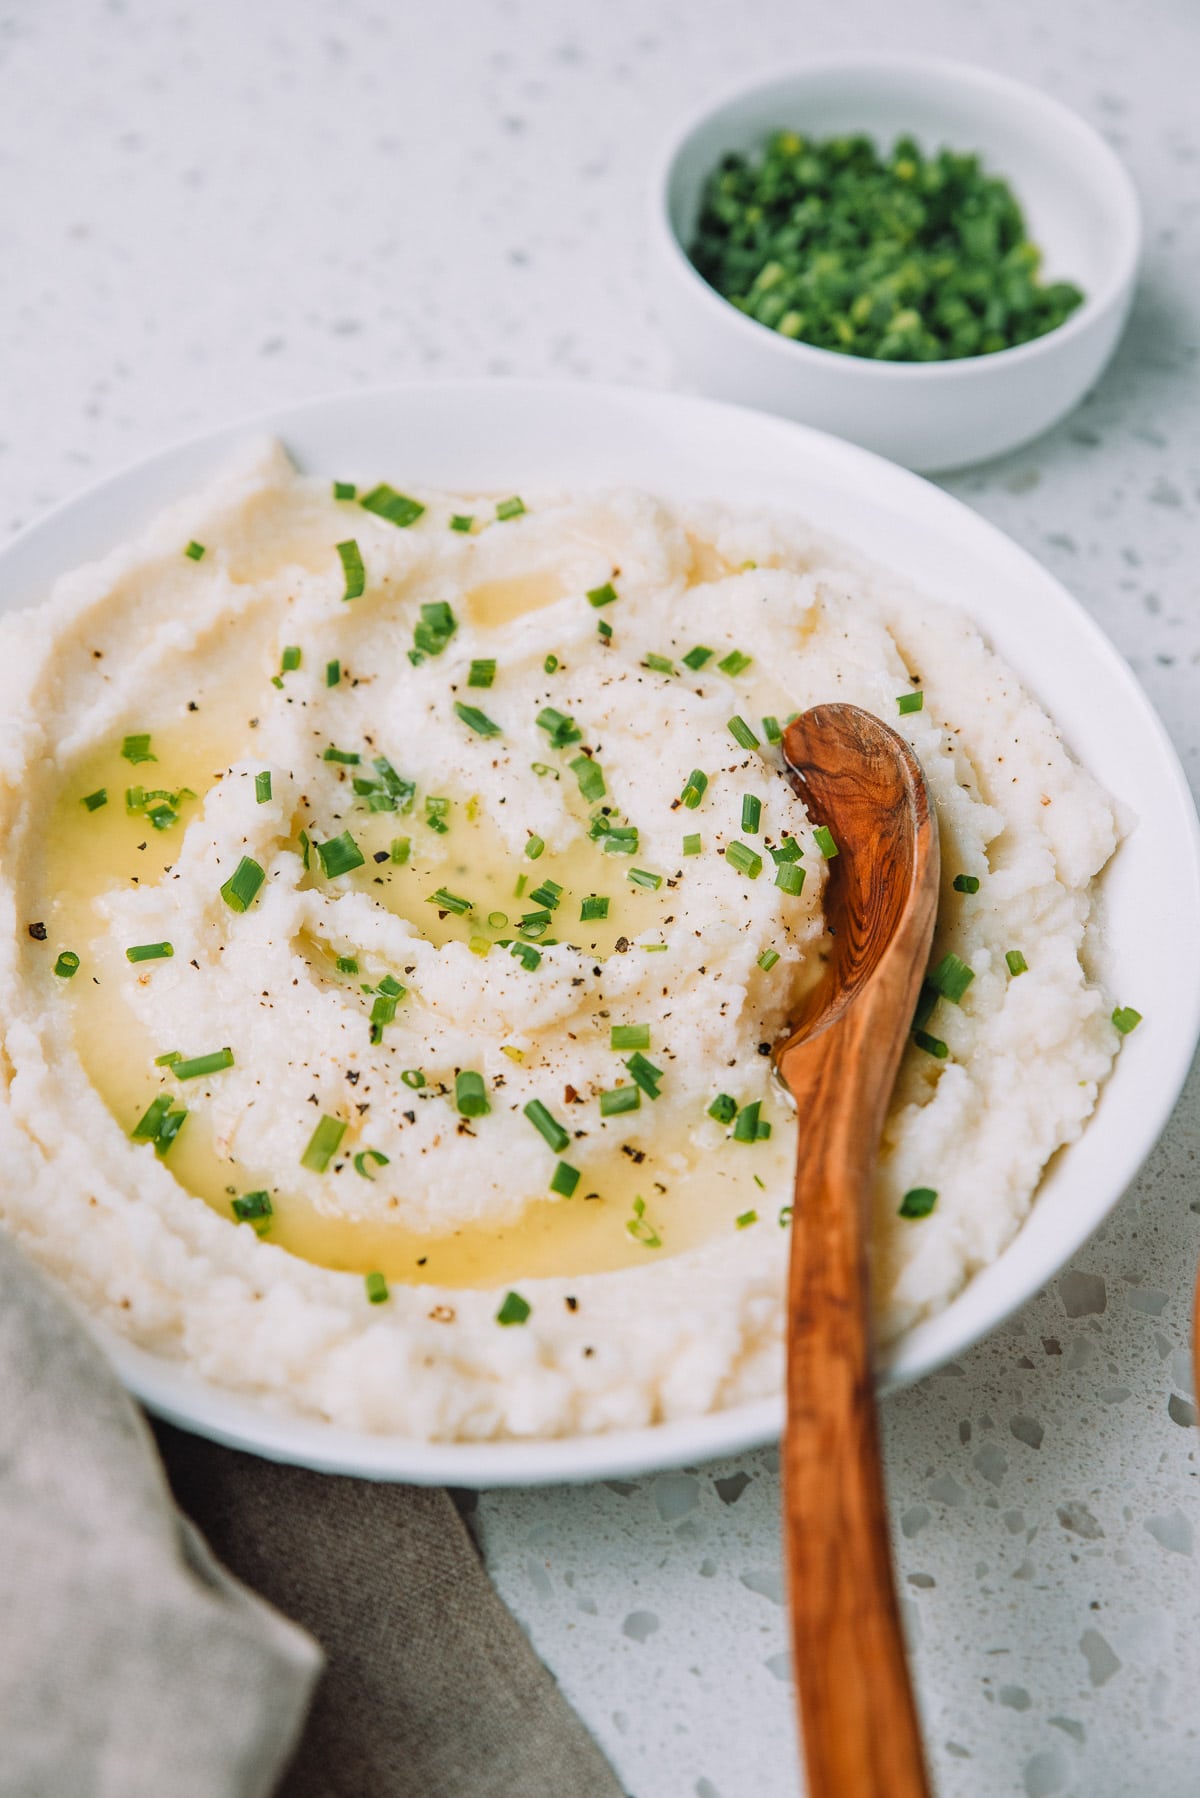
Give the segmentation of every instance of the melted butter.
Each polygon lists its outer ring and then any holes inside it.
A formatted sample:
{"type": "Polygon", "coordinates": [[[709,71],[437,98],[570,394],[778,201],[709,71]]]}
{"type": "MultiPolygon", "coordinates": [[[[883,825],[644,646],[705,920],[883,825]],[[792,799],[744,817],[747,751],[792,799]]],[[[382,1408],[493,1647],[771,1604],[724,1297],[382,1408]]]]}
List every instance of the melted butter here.
{"type": "Polygon", "coordinates": [[[565,591],[559,575],[549,571],[544,571],[490,581],[479,585],[466,594],[465,609],[468,619],[476,628],[494,629],[528,613],[544,609],[558,601],[565,591]]]}
{"type": "MultiPolygon", "coordinates": [[[[444,1235],[422,1235],[384,1217],[353,1217],[357,1179],[351,1156],[369,1144],[369,1133],[346,1138],[347,1158],[330,1167],[330,1209],[321,1212],[279,1180],[280,1170],[256,1167],[222,1150],[201,1114],[192,1110],[165,1162],[181,1187],[230,1219],[232,1197],[266,1188],[274,1205],[267,1240],[313,1263],[363,1273],[377,1268],[397,1283],[488,1288],[534,1277],[570,1277],[640,1265],[734,1230],[737,1217],[757,1211],[759,1229],[775,1229],[779,1205],[789,1194],[795,1123],[773,1090],[767,1092],[762,1115],[774,1124],[770,1141],[698,1149],[686,1138],[655,1129],[654,1105],[644,1100],[635,1154],[593,1147],[579,1157],[582,1179],[571,1200],[531,1192],[518,1218],[501,1228],[470,1227],[444,1235]],[[647,1246],[626,1230],[637,1197],[661,1246],[647,1246]]],[[[44,842],[43,909],[54,948],[75,947],[85,960],[63,995],[73,1012],[76,1044],[84,1069],[122,1129],[130,1132],[157,1093],[172,1089],[185,1106],[190,1094],[153,1061],[168,1048],[196,1052],[182,1020],[179,1043],[152,1042],[121,994],[130,982],[153,977],[153,966],[127,964],[123,944],[107,942],[89,951],[101,923],[92,905],[97,896],[130,883],[153,886],[173,867],[186,824],[228,766],[253,750],[252,689],[206,698],[198,711],[151,730],[155,762],[130,766],[115,744],[68,771],[44,842]],[[180,823],[161,833],[125,807],[125,788],[193,789],[180,823]],[[103,785],[108,805],[89,813],[79,801],[103,785]]],[[[612,856],[587,839],[533,861],[509,853],[495,825],[472,801],[453,799],[447,834],[433,832],[424,820],[424,794],[409,814],[369,814],[352,805],[349,784],[343,819],[368,858],[349,878],[436,943],[475,938],[497,956],[501,937],[517,937],[521,913],[540,909],[532,891],[548,878],[564,889],[545,936],[574,944],[589,955],[646,952],[621,941],[666,928],[678,900],[672,886],[650,891],[627,880],[639,856],[612,856]],[[428,901],[439,886],[471,900],[472,911],[461,917],[428,901]],[[581,923],[581,899],[593,892],[610,896],[609,918],[581,923]],[[410,860],[403,865],[373,861],[398,835],[410,838],[410,860]]],[[[375,1168],[376,1191],[400,1211],[400,1169],[375,1168]]],[[[338,979],[319,943],[320,976],[338,979]]]]}

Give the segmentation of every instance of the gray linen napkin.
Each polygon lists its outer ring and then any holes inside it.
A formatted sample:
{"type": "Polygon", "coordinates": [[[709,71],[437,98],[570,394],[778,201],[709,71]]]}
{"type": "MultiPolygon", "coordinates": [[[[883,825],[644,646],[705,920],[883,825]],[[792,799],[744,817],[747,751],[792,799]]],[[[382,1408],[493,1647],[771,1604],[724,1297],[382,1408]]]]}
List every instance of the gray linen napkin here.
{"type": "Polygon", "coordinates": [[[318,1643],[222,1570],[195,1529],[176,1513],[144,1421],[68,1308],[0,1230],[0,1798],[289,1798],[621,1798],[613,1776],[488,1582],[448,1495],[314,1475],[225,1450],[159,1426],[177,1494],[237,1572],[318,1636],[330,1655],[324,1680],[318,1643]]]}

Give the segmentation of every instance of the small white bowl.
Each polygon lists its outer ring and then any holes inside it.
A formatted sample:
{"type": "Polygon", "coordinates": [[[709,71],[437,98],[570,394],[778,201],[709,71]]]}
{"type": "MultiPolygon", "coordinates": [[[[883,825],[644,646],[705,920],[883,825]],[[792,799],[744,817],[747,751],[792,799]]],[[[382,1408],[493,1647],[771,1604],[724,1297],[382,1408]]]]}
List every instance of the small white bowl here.
{"type": "Polygon", "coordinates": [[[1104,368],[1116,345],[1132,299],[1140,246],[1140,206],[1129,174],[1100,136],[1079,117],[1043,93],[982,69],[926,57],[865,56],[818,59],[737,93],[695,117],[671,144],[653,185],[652,240],[659,317],[684,378],[712,395],[766,409],[834,433],[918,470],[946,469],[1000,454],[1045,431],[1079,401],[1104,368]],[[987,168],[1008,180],[1024,211],[1031,238],[1043,249],[1045,279],[1073,279],[1086,300],[1065,323],[1037,340],[989,355],[936,363],[895,363],[843,355],[788,339],[741,313],[700,276],[687,257],[706,179],[726,152],[756,152],[773,131],[784,127],[815,137],[862,131],[887,148],[898,135],[911,134],[927,152],[943,146],[980,153],[987,168]]]}

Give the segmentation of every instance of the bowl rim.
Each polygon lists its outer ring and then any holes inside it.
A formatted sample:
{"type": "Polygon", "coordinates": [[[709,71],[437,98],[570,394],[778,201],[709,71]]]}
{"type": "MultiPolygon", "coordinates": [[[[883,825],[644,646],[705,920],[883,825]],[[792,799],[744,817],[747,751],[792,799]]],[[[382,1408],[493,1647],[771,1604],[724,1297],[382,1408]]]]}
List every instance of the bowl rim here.
{"type": "Polygon", "coordinates": [[[1142,207],[1131,174],[1108,142],[1081,114],[1041,88],[988,68],[946,57],[909,52],[856,52],[812,57],[726,88],[719,96],[692,110],[660,151],[650,191],[651,229],[664,245],[669,263],[682,275],[714,319],[721,319],[754,346],[819,370],[839,369],[853,378],[883,382],[977,378],[986,370],[1008,371],[1042,357],[1085,333],[1093,324],[1123,304],[1136,279],[1143,239],[1142,207]],[[847,73],[933,74],[938,79],[1015,100],[1040,110],[1059,133],[1074,137],[1096,166],[1100,182],[1107,185],[1121,215],[1123,229],[1116,238],[1111,270],[1063,323],[1029,342],[986,354],[924,362],[890,361],[844,354],[788,337],[741,312],[697,271],[671,221],[669,196],[678,162],[697,132],[745,99],[799,82],[847,73]]]}

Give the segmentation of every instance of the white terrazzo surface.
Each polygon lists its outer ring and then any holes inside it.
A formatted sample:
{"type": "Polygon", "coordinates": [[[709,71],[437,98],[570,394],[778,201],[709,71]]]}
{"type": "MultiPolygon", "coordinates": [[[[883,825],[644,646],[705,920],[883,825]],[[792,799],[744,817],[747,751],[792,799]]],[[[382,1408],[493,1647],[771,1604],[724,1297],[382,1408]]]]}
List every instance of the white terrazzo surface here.
{"type": "MultiPolygon", "coordinates": [[[[162,442],[255,409],[332,388],[434,374],[522,373],[669,384],[671,366],[646,305],[642,232],[644,171],[666,123],[730,81],[813,51],[856,46],[935,49],[988,63],[1051,88],[1100,125],[1129,162],[1145,199],[1149,241],[1137,309],[1117,363],[1079,414],[1027,450],[946,484],[1043,558],[1089,606],[1140,673],[1194,776],[1200,751],[1200,408],[1196,377],[1200,280],[1200,132],[1194,103],[1200,18],[1190,0],[1056,0],[916,0],[816,6],[809,0],[620,0],[426,6],[238,0],[21,0],[0,6],[0,532],[162,442]]],[[[1195,1541],[1200,1509],[1187,1347],[1191,1274],[1200,1248],[1199,1097],[1194,1083],[1159,1149],[1106,1231],[1013,1324],[956,1366],[885,1407],[893,1516],[925,1718],[943,1798],[1187,1796],[1200,1789],[1200,1596],[1195,1541]]],[[[638,1798],[772,1798],[797,1790],[776,1530],[774,1455],[638,1483],[482,1497],[475,1516],[497,1583],[638,1798]]]]}

